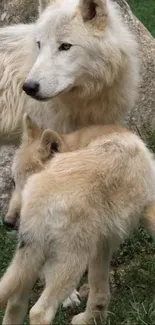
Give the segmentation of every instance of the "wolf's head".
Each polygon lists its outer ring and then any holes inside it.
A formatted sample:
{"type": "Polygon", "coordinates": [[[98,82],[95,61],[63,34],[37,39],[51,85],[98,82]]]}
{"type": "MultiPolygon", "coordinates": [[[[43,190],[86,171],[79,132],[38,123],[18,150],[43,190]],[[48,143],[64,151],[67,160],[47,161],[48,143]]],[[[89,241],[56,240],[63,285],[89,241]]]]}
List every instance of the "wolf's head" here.
{"type": "Polygon", "coordinates": [[[4,219],[4,224],[11,228],[16,229],[18,228],[18,224],[19,222],[21,205],[22,195],[22,191],[27,180],[29,176],[40,171],[44,168],[46,164],[53,156],[57,152],[65,151],[65,143],[61,135],[54,131],[50,129],[46,129],[45,131],[41,130],[38,125],[33,122],[28,115],[25,115],[23,121],[23,135],[22,142],[20,148],[16,152],[13,161],[12,169],[12,173],[14,184],[14,188],[11,199],[9,205],[8,211],[4,219]]]}
{"type": "Polygon", "coordinates": [[[102,87],[111,85],[118,74],[119,69],[122,64],[122,52],[119,46],[114,27],[112,24],[109,13],[109,0],[40,0],[41,15],[36,24],[36,34],[35,38],[36,44],[36,51],[38,51],[38,57],[24,84],[23,88],[27,94],[39,100],[46,100],[67,92],[76,90],[81,96],[89,90],[90,96],[93,87],[97,91],[101,91],[102,87]]]}

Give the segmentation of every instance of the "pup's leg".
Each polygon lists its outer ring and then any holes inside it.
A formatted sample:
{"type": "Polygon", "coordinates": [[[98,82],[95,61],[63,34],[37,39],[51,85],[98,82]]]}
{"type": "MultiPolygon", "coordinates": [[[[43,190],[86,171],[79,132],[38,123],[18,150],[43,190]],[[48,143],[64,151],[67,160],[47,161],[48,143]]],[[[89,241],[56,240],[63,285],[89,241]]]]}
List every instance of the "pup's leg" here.
{"type": "Polygon", "coordinates": [[[98,243],[98,247],[96,253],[89,263],[88,278],[90,289],[87,305],[85,312],[79,314],[72,319],[72,324],[75,325],[92,324],[96,324],[96,320],[99,324],[103,324],[106,318],[110,295],[109,286],[109,271],[111,256],[111,251],[109,246],[101,241],[98,243]]]}
{"type": "Polygon", "coordinates": [[[75,287],[77,286],[80,279],[86,268],[88,261],[88,253],[81,251],[75,252],[75,253],[68,251],[66,255],[56,256],[56,260],[53,265],[52,261],[47,264],[46,269],[45,275],[46,281],[46,286],[41,296],[37,302],[32,308],[30,312],[30,325],[38,325],[42,324],[47,325],[51,324],[55,316],[55,314],[59,305],[65,298],[69,296],[75,287]]]}
{"type": "Polygon", "coordinates": [[[41,249],[38,244],[27,243],[24,247],[22,242],[22,245],[18,248],[11,264],[2,278],[0,282],[0,307],[4,307],[8,301],[6,312],[4,317],[3,324],[9,325],[16,324],[21,324],[25,315],[27,309],[28,299],[29,293],[37,279],[39,271],[42,265],[43,261],[43,254],[41,249]]]}

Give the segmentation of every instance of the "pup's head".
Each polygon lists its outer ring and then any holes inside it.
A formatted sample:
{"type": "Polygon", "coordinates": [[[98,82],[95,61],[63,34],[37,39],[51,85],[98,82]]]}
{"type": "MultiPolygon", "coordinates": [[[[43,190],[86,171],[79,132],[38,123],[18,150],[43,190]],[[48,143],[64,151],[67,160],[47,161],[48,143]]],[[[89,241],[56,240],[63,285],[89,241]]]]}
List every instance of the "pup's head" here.
{"type": "Polygon", "coordinates": [[[9,205],[8,211],[4,219],[4,224],[10,228],[14,229],[18,229],[20,215],[22,191],[25,184],[29,176],[37,172],[41,171],[56,152],[61,152],[65,151],[65,144],[63,139],[61,135],[54,131],[50,129],[43,131],[32,121],[28,115],[25,115],[23,119],[23,133],[22,142],[20,148],[16,152],[13,161],[12,169],[12,173],[14,188],[11,199],[9,205]]]}
{"type": "Polygon", "coordinates": [[[103,83],[110,85],[112,80],[117,74],[122,59],[119,47],[117,49],[115,37],[112,32],[110,33],[111,23],[109,22],[108,7],[108,0],[40,0],[41,15],[36,25],[36,51],[38,51],[38,57],[23,86],[24,91],[29,95],[39,100],[47,100],[54,97],[76,89],[81,96],[84,93],[89,93],[89,97],[92,92],[92,86],[94,91],[98,91],[99,87],[103,87],[103,83]],[[114,58],[114,68],[112,62],[112,55],[114,58]]]}

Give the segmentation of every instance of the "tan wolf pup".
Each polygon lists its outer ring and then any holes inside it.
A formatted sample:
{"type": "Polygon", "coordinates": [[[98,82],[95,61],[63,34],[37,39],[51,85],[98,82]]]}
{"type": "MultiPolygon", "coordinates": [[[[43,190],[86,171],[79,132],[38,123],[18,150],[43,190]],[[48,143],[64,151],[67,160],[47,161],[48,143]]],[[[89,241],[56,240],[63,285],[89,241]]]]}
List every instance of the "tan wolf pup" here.
{"type": "Polygon", "coordinates": [[[27,309],[29,294],[38,276],[39,271],[43,268],[46,281],[45,288],[41,296],[30,312],[30,324],[50,324],[53,320],[58,306],[72,291],[79,281],[87,266],[89,265],[89,278],[90,292],[85,312],[74,317],[71,324],[92,324],[96,321],[100,324],[105,320],[109,299],[109,287],[108,280],[111,255],[114,250],[139,223],[141,218],[150,231],[155,235],[155,166],[153,157],[141,139],[128,130],[118,126],[95,126],[64,136],[60,135],[48,129],[43,132],[26,117],[24,123],[23,142],[15,157],[13,167],[13,174],[16,184],[15,193],[20,193],[24,187],[22,198],[21,216],[19,230],[19,244],[12,263],[4,275],[0,283],[0,306],[2,307],[8,302],[7,309],[3,324],[21,324],[27,309]],[[28,180],[24,188],[27,177],[36,172],[28,180]],[[75,152],[62,152],[67,150],[75,152]],[[53,154],[54,150],[59,152],[53,154]]]}

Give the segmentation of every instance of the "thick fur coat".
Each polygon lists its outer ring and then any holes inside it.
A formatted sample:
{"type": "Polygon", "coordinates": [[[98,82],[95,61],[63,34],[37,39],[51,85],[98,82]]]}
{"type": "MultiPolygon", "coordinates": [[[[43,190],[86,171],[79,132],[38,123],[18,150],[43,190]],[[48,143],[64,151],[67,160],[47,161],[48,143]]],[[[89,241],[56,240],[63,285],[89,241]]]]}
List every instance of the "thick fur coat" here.
{"type": "Polygon", "coordinates": [[[24,124],[24,133],[22,145],[15,155],[13,166],[13,175],[15,182],[15,188],[10,205],[7,218],[16,223],[16,212],[20,213],[19,245],[12,263],[4,275],[0,283],[0,307],[4,306],[8,302],[3,324],[21,324],[26,313],[30,292],[38,276],[40,269],[44,272],[46,283],[45,288],[40,298],[30,312],[30,325],[52,324],[59,303],[69,296],[78,283],[88,265],[90,292],[85,312],[74,317],[72,321],[73,325],[102,324],[106,317],[109,300],[109,271],[111,255],[116,248],[142,220],[149,230],[155,236],[155,166],[153,156],[141,140],[131,132],[118,126],[92,126],[64,136],[51,130],[42,131],[26,117],[24,124]],[[18,200],[14,201],[15,195],[18,200]]]}
{"type": "Polygon", "coordinates": [[[114,123],[122,118],[134,105],[136,96],[139,77],[139,66],[137,48],[137,43],[123,22],[118,9],[114,3],[110,0],[50,0],[40,2],[40,16],[35,23],[27,25],[18,25],[0,28],[0,132],[1,142],[5,140],[12,141],[19,140],[19,134],[21,130],[23,113],[28,112],[43,128],[51,127],[61,132],[69,132],[91,124],[103,124],[114,123]],[[38,101],[26,95],[22,89],[24,83],[29,86],[33,83],[39,85],[39,90],[36,95],[31,93],[38,101]]]}

